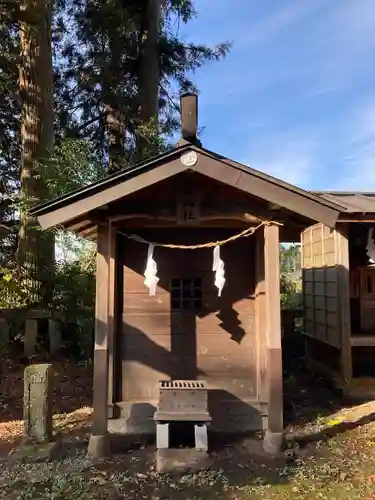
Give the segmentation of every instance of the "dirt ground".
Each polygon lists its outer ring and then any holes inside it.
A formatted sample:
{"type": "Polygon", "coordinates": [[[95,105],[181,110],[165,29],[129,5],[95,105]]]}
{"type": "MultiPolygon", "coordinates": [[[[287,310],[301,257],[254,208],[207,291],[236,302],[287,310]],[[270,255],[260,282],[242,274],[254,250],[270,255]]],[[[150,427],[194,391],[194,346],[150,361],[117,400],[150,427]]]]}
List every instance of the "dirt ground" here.
{"type": "Polygon", "coordinates": [[[59,459],[50,462],[16,461],[13,453],[22,438],[21,404],[23,387],[21,367],[11,367],[0,380],[0,497],[8,500],[23,499],[151,499],[155,500],[170,499],[202,500],[215,498],[219,500],[272,499],[338,499],[343,500],[356,499],[375,500],[375,402],[354,405],[344,401],[319,379],[309,380],[303,367],[285,378],[285,413],[287,429],[287,450],[280,456],[272,458],[259,455],[260,445],[250,437],[219,446],[213,452],[215,468],[197,473],[177,475],[158,475],[154,468],[154,447],[143,443],[134,443],[120,454],[105,460],[92,460],[85,455],[91,420],[91,381],[90,366],[58,365],[56,379],[54,430],[61,436],[63,445],[59,459]]]}

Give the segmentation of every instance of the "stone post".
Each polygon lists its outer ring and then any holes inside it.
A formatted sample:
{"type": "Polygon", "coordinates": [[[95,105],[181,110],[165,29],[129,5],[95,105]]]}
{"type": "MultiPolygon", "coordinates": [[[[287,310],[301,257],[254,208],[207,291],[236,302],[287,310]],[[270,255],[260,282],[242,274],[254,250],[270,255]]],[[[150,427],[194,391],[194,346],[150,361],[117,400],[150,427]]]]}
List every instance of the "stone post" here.
{"type": "Polygon", "coordinates": [[[9,332],[10,328],[8,323],[6,319],[4,318],[0,318],[0,356],[2,355],[2,351],[6,351],[8,347],[9,339],[9,332]]]}
{"type": "Polygon", "coordinates": [[[49,354],[52,356],[56,356],[59,352],[61,348],[61,342],[62,344],[61,335],[61,324],[59,320],[55,318],[49,318],[48,321],[49,346],[49,354]]]}
{"type": "Polygon", "coordinates": [[[29,357],[35,354],[37,342],[38,330],[38,320],[34,318],[26,318],[25,324],[24,343],[24,351],[25,355],[29,357]]]}
{"type": "Polygon", "coordinates": [[[26,441],[35,441],[39,443],[48,442],[52,440],[52,398],[53,376],[52,364],[36,364],[25,367],[24,376],[24,428],[26,441]]]}

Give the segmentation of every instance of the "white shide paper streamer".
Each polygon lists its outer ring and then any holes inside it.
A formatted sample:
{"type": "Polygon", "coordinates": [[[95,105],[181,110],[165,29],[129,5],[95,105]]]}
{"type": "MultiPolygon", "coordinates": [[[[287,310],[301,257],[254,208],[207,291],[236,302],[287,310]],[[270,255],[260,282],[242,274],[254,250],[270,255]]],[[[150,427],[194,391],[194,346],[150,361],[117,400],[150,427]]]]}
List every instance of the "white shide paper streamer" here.
{"type": "Polygon", "coordinates": [[[371,263],[374,264],[375,262],[375,245],[373,237],[374,229],[375,228],[370,228],[368,232],[368,237],[367,244],[366,248],[368,257],[369,257],[371,263]]]}
{"type": "Polygon", "coordinates": [[[149,295],[153,297],[156,293],[156,287],[159,280],[157,276],[157,266],[156,262],[153,257],[154,245],[150,244],[148,248],[147,262],[146,267],[144,274],[145,278],[144,283],[149,289],[149,295]]]}
{"type": "Polygon", "coordinates": [[[224,263],[220,256],[220,246],[218,245],[214,247],[213,260],[213,271],[215,271],[215,285],[218,289],[218,295],[220,298],[222,290],[226,280],[225,277],[225,268],[224,263]]]}

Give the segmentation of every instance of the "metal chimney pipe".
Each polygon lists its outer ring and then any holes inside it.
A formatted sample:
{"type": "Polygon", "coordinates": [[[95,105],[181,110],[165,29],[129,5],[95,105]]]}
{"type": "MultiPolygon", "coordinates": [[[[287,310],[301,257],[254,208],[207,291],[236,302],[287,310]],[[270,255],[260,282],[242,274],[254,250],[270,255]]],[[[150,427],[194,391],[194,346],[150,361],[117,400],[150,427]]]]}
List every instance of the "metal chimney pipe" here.
{"type": "Polygon", "coordinates": [[[182,138],[186,141],[192,143],[198,143],[197,137],[198,121],[198,98],[196,94],[192,93],[185,93],[180,96],[181,118],[181,126],[182,138]]]}

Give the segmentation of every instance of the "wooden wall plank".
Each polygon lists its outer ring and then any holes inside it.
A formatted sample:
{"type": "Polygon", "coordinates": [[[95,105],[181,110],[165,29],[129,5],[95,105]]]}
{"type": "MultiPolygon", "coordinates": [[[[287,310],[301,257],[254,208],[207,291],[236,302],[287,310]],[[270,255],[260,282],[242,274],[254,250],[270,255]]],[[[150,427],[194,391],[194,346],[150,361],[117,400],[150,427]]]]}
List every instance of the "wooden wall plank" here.
{"type": "MultiPolygon", "coordinates": [[[[122,398],[124,402],[140,401],[147,402],[157,397],[157,382],[166,378],[202,378],[212,386],[233,398],[257,398],[259,351],[258,338],[256,334],[256,293],[254,285],[254,271],[260,266],[255,266],[254,259],[256,235],[226,246],[223,255],[226,267],[226,282],[222,297],[218,298],[213,282],[212,261],[212,249],[195,252],[193,258],[182,258],[187,253],[159,249],[156,258],[159,271],[160,285],[154,297],[149,296],[143,284],[144,253],[130,248],[126,239],[123,266],[124,286],[122,328],[122,343],[123,355],[122,368],[123,390],[122,398]],[[172,311],[169,289],[170,279],[177,277],[202,277],[202,296],[203,308],[198,315],[172,311]]],[[[221,239],[220,230],[205,239],[221,239]]],[[[262,255],[264,250],[264,235],[260,240],[262,255]]],[[[259,332],[264,340],[264,328],[259,332]]],[[[130,246],[140,246],[130,241],[130,246]]],[[[261,320],[266,320],[263,310],[261,320]]]]}

